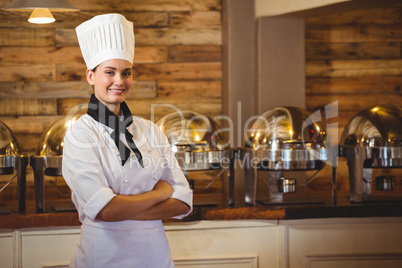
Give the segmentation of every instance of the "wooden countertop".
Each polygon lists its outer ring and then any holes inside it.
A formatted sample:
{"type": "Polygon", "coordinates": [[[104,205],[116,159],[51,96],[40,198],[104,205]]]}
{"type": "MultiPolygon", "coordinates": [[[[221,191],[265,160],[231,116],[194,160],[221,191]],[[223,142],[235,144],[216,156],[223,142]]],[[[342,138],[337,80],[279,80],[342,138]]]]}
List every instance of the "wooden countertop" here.
{"type": "MultiPolygon", "coordinates": [[[[196,205],[190,215],[181,220],[168,220],[164,222],[184,222],[204,220],[242,220],[247,219],[270,220],[285,220],[315,218],[358,217],[398,217],[402,216],[402,202],[377,203],[361,204],[351,204],[346,197],[340,197],[337,204],[333,205],[330,201],[325,203],[283,204],[271,204],[252,206],[246,206],[240,203],[233,207],[229,207],[222,205],[196,205]]],[[[35,202],[28,202],[26,212],[22,213],[15,212],[7,213],[3,210],[3,214],[0,214],[0,229],[15,229],[26,228],[68,226],[76,226],[80,225],[77,213],[68,201],[58,201],[52,203],[57,205],[47,212],[43,213],[35,213],[35,202]],[[53,208],[58,207],[58,212],[53,208]]],[[[11,204],[11,211],[16,211],[16,204],[11,204]]]]}

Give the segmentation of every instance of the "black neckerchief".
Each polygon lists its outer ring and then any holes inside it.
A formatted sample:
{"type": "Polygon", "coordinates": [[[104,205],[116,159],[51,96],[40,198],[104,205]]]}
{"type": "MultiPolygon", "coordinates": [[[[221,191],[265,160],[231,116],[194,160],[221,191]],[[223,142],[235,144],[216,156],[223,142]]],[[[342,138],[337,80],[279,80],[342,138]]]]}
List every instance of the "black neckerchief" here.
{"type": "Polygon", "coordinates": [[[112,112],[92,94],[89,103],[87,113],[91,117],[98,122],[103,124],[113,129],[113,132],[109,135],[114,141],[119,151],[122,162],[122,167],[126,162],[130,154],[130,150],[126,147],[124,143],[119,139],[120,133],[124,133],[126,138],[127,143],[132,150],[135,154],[138,160],[143,168],[142,154],[136,146],[134,142],[132,134],[126,128],[133,123],[132,115],[126,103],[122,102],[120,106],[121,111],[124,117],[124,121],[120,121],[118,116],[117,116],[112,112]]]}

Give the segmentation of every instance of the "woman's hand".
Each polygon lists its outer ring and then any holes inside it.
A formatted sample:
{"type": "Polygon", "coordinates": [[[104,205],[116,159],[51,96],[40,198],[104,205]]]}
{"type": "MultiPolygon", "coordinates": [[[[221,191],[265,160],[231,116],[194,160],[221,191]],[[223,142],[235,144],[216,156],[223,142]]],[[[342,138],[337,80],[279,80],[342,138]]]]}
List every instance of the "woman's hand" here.
{"type": "Polygon", "coordinates": [[[163,180],[159,180],[156,184],[153,189],[153,191],[157,192],[160,196],[162,202],[168,199],[173,193],[173,189],[169,183],[163,180]]]}

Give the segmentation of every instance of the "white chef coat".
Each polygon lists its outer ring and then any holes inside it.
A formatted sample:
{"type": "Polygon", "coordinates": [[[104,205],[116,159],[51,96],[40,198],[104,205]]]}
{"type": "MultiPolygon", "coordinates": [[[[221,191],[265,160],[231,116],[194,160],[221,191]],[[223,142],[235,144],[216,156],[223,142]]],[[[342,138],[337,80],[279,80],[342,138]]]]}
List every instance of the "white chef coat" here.
{"type": "MultiPolygon", "coordinates": [[[[117,267],[144,267],[155,268],[174,267],[164,229],[161,220],[151,221],[137,221],[129,220],[117,222],[104,222],[96,219],[97,214],[116,195],[132,195],[150,191],[160,179],[166,180],[173,187],[173,193],[171,197],[182,201],[192,207],[192,192],[164,134],[157,126],[150,121],[135,117],[128,129],[142,155],[144,168],[141,167],[133,151],[126,163],[122,167],[119,151],[110,135],[113,130],[85,114],[76,121],[67,131],[64,142],[62,169],[64,178],[72,192],[72,200],[78,211],[79,219],[82,223],[80,241],[76,249],[75,256],[72,261],[72,267],[88,267],[92,268],[117,267]]],[[[125,136],[120,133],[120,139],[126,144],[125,136]]],[[[187,215],[174,217],[180,219],[187,215]]]]}

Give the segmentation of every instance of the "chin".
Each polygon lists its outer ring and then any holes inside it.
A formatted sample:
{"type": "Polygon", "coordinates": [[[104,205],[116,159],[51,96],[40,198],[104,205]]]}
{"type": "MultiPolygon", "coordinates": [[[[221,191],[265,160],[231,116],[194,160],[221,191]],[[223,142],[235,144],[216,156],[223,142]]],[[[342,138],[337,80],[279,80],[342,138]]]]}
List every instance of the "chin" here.
{"type": "Polygon", "coordinates": [[[126,100],[127,97],[126,94],[118,95],[114,94],[113,96],[109,96],[109,99],[110,103],[120,103],[126,100]]]}

